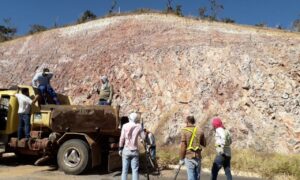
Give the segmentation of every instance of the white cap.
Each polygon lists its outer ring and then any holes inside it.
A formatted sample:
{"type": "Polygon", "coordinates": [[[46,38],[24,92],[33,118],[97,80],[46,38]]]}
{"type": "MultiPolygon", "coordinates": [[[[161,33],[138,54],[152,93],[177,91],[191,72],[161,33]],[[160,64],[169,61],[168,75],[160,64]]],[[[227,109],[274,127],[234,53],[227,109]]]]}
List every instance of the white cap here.
{"type": "Polygon", "coordinates": [[[108,82],[108,77],[104,75],[104,76],[99,77],[102,78],[100,79],[106,82],[107,80],[108,82]]]}
{"type": "Polygon", "coordinates": [[[128,118],[129,118],[129,121],[132,122],[136,123],[138,119],[138,114],[136,113],[131,113],[128,118]]]}

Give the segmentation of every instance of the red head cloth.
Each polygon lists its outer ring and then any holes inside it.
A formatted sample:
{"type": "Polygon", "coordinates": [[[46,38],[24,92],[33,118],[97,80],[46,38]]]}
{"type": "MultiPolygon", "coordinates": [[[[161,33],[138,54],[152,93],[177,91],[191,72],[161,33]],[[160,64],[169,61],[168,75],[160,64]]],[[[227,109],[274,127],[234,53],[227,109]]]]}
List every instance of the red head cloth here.
{"type": "Polygon", "coordinates": [[[216,129],[220,127],[224,128],[223,124],[220,118],[218,117],[214,117],[216,118],[213,118],[212,122],[212,126],[216,129]]]}

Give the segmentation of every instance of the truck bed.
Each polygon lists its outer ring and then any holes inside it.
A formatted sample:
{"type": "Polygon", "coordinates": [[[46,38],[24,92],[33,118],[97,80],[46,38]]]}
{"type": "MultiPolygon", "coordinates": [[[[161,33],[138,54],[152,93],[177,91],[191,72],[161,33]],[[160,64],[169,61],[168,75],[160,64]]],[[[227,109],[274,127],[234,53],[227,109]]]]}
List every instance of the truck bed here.
{"type": "Polygon", "coordinates": [[[50,127],[52,131],[59,132],[77,132],[88,133],[99,132],[105,134],[112,134],[120,135],[119,122],[118,111],[119,111],[118,107],[106,106],[99,106],[93,105],[95,106],[71,105],[43,105],[41,110],[51,110],[51,116],[50,127]]]}

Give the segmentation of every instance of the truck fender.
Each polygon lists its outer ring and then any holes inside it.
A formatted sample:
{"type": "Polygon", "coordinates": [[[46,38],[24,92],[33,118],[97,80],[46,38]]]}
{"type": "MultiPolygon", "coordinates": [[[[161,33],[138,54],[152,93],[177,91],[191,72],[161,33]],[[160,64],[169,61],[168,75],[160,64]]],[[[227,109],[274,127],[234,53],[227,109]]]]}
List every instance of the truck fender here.
{"type": "Polygon", "coordinates": [[[100,148],[97,144],[91,137],[84,133],[66,133],[61,137],[57,140],[57,142],[60,146],[61,145],[68,140],[73,139],[80,139],[85,141],[89,144],[91,151],[91,155],[92,167],[94,167],[98,165],[100,165],[101,161],[101,157],[100,148]]]}

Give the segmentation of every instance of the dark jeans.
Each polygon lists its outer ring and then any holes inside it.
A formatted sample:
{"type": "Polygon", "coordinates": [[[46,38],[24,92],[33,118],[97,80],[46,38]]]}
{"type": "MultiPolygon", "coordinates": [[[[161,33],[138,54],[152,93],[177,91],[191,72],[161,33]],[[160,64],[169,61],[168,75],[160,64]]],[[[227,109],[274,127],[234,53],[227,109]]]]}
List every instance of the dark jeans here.
{"type": "Polygon", "coordinates": [[[107,100],[99,100],[98,105],[111,105],[111,103],[108,103],[107,100]]]}
{"type": "Polygon", "coordinates": [[[50,96],[55,102],[55,103],[59,105],[60,103],[57,97],[57,95],[53,88],[49,85],[40,85],[39,84],[38,89],[41,95],[45,102],[46,103],[49,103],[47,102],[46,102],[46,98],[45,98],[47,94],[47,92],[50,96]]]}
{"type": "Polygon", "coordinates": [[[25,138],[30,138],[30,114],[18,114],[19,118],[18,136],[18,138],[19,140],[24,137],[23,132],[24,132],[24,128],[25,126],[25,138]]]}
{"type": "Polygon", "coordinates": [[[152,160],[156,160],[156,146],[151,146],[149,149],[150,152],[149,152],[152,160]]]}
{"type": "Polygon", "coordinates": [[[218,173],[221,168],[223,167],[225,172],[225,174],[227,178],[227,180],[232,180],[231,170],[230,169],[230,165],[231,157],[223,155],[217,155],[214,161],[211,172],[211,180],[217,180],[218,173]]]}

